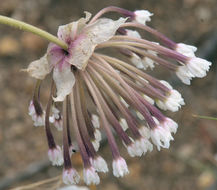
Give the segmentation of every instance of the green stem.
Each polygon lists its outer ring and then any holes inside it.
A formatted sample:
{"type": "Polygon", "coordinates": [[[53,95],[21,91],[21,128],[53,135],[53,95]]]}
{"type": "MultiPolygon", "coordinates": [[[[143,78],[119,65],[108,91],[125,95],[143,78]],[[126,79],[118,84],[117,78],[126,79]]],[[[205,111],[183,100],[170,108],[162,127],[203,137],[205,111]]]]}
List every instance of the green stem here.
{"type": "Polygon", "coordinates": [[[208,116],[204,116],[192,114],[193,117],[204,119],[212,120],[216,120],[217,122],[217,118],[208,116]]]}
{"type": "Polygon", "coordinates": [[[12,27],[17,28],[24,31],[30,32],[39,36],[46,39],[47,40],[56,44],[66,50],[67,50],[68,47],[66,43],[60,40],[55,36],[43,30],[31,25],[21,21],[19,21],[15,19],[0,15],[0,23],[3,24],[8,25],[12,27]]]}

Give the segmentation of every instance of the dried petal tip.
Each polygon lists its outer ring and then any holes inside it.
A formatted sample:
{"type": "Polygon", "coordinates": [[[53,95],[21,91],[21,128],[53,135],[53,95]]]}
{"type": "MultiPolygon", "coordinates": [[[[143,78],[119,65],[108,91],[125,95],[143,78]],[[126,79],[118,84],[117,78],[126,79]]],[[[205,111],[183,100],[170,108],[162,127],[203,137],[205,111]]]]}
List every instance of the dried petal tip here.
{"type": "Polygon", "coordinates": [[[63,155],[62,150],[59,146],[55,146],[57,147],[48,150],[48,157],[51,162],[52,162],[52,165],[61,166],[63,163],[63,155]]]}
{"type": "Polygon", "coordinates": [[[153,149],[153,145],[149,142],[150,141],[146,139],[142,137],[142,138],[139,139],[135,141],[136,147],[138,150],[139,148],[144,155],[147,151],[152,151],[153,149]]]}
{"type": "Polygon", "coordinates": [[[136,113],[137,117],[141,120],[145,120],[144,116],[138,111],[136,111],[136,113]]]}
{"type": "MultiPolygon", "coordinates": [[[[144,68],[145,71],[149,66],[151,70],[156,66],[154,64],[156,63],[150,58],[145,56],[142,60],[144,68]]],[[[152,50],[147,50],[147,53],[154,56],[157,56],[157,52],[156,52],[152,50]]],[[[158,44],[160,43],[156,43],[154,44],[158,44]]]]}
{"type": "Polygon", "coordinates": [[[169,110],[173,112],[174,112],[178,111],[181,106],[186,104],[184,102],[184,101],[181,95],[178,91],[173,89],[172,87],[168,82],[161,80],[160,82],[166,86],[166,87],[170,89],[170,90],[165,100],[164,101],[158,100],[156,102],[157,106],[163,110],[169,110]]]}
{"type": "Polygon", "coordinates": [[[55,127],[56,127],[58,131],[62,131],[63,127],[63,121],[61,117],[60,112],[55,106],[52,106],[52,116],[49,117],[50,124],[51,123],[53,123],[55,127]]]}
{"type": "Polygon", "coordinates": [[[94,134],[95,140],[99,142],[101,141],[102,137],[101,136],[101,132],[97,129],[95,129],[94,134]]]}
{"type": "Polygon", "coordinates": [[[132,52],[130,59],[131,62],[139,69],[143,69],[143,67],[144,67],[141,59],[137,54],[133,53],[132,52]]]}
{"type": "Polygon", "coordinates": [[[127,19],[125,18],[119,18],[118,20],[114,21],[112,19],[104,18],[100,18],[92,24],[87,26],[83,32],[82,31],[81,37],[76,40],[75,40],[73,48],[69,51],[73,54],[68,61],[70,64],[75,66],[79,69],[84,70],[87,65],[88,61],[92,55],[97,45],[107,41],[113,37],[118,29],[127,19]]]}
{"type": "Polygon", "coordinates": [[[206,72],[210,70],[209,69],[212,63],[204,59],[199,58],[195,57],[192,57],[186,64],[187,67],[192,74],[194,76],[200,78],[202,78],[206,76],[206,72]]]}
{"type": "Polygon", "coordinates": [[[92,113],[91,119],[92,123],[95,128],[99,128],[100,126],[99,117],[97,115],[93,114],[92,113]]]}
{"type": "Polygon", "coordinates": [[[150,15],[151,16],[154,14],[149,12],[150,11],[144,10],[138,10],[134,12],[135,16],[135,21],[141,24],[142,24],[146,25],[146,22],[151,21],[150,15]]]}
{"type": "Polygon", "coordinates": [[[113,169],[113,175],[117,177],[123,177],[123,176],[128,174],[129,173],[127,165],[125,161],[122,157],[120,157],[114,160],[113,161],[112,165],[113,169]]]}
{"type": "Polygon", "coordinates": [[[160,124],[156,119],[156,118],[153,119],[156,121],[157,125],[154,129],[151,129],[151,136],[152,142],[156,145],[158,150],[160,151],[161,147],[163,148],[167,148],[168,149],[170,145],[170,141],[173,140],[174,140],[171,134],[171,129],[169,127],[165,127],[165,123],[164,125],[160,125],[160,124]]]}
{"type": "Polygon", "coordinates": [[[179,66],[177,69],[176,74],[177,76],[184,84],[189,85],[191,84],[191,81],[194,76],[188,69],[186,65],[182,66],[179,66]]]}
{"type": "Polygon", "coordinates": [[[150,129],[148,127],[142,126],[139,128],[139,131],[142,137],[145,137],[143,138],[149,139],[150,137],[150,129]]]}
{"type": "Polygon", "coordinates": [[[84,182],[88,185],[94,184],[97,185],[100,183],[100,179],[97,173],[93,167],[90,167],[86,169],[84,168],[83,172],[84,182]]]}
{"type": "Polygon", "coordinates": [[[73,184],[77,184],[79,182],[80,178],[80,177],[75,169],[71,168],[69,169],[65,169],[63,170],[63,174],[62,179],[63,177],[63,183],[67,184],[68,185],[73,184]]]}
{"type": "Polygon", "coordinates": [[[142,156],[143,152],[140,148],[138,148],[136,143],[132,142],[134,143],[131,143],[131,145],[128,145],[127,148],[128,154],[132,157],[138,156],[142,156]]]}
{"type": "Polygon", "coordinates": [[[141,36],[137,31],[133,30],[126,29],[126,35],[130,37],[137,38],[141,39],[141,36]]]}
{"type": "Polygon", "coordinates": [[[32,124],[36,127],[40,126],[44,126],[45,124],[45,114],[44,112],[40,115],[37,114],[35,108],[34,103],[33,105],[33,101],[31,101],[29,107],[29,114],[31,117],[34,123],[32,124]]]}
{"type": "Polygon", "coordinates": [[[129,108],[129,104],[120,96],[120,100],[124,105],[125,106],[128,108],[129,108]]]}
{"type": "Polygon", "coordinates": [[[47,58],[47,54],[46,54],[38,60],[31,62],[26,70],[23,71],[27,71],[30,76],[35,78],[38,79],[43,80],[47,74],[49,74],[51,71],[51,69],[48,63],[47,58]]]}
{"type": "Polygon", "coordinates": [[[175,50],[180,53],[188,57],[195,57],[194,51],[195,53],[197,49],[195,46],[188,45],[183,43],[179,43],[176,45],[176,49],[175,50]]]}
{"type": "Polygon", "coordinates": [[[174,121],[171,119],[166,117],[163,123],[162,122],[162,126],[170,131],[170,132],[175,134],[176,133],[178,128],[178,124],[174,121]]]}
{"type": "Polygon", "coordinates": [[[96,152],[99,150],[100,145],[99,141],[95,140],[91,141],[94,148],[96,152]]]}
{"type": "Polygon", "coordinates": [[[104,173],[108,172],[108,169],[106,161],[100,156],[96,156],[98,157],[94,158],[92,162],[93,166],[97,172],[104,172],[104,173]]]}
{"type": "Polygon", "coordinates": [[[126,131],[128,129],[128,125],[126,119],[122,118],[120,118],[119,122],[123,130],[126,131]]]}
{"type": "Polygon", "coordinates": [[[150,98],[150,97],[144,94],[142,95],[145,100],[151,104],[154,105],[154,99],[150,98]]]}

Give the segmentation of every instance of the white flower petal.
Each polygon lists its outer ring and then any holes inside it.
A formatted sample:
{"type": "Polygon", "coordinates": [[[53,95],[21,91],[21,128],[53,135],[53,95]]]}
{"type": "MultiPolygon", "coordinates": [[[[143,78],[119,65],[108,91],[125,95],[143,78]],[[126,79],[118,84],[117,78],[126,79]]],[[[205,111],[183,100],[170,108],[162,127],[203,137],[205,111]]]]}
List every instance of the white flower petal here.
{"type": "Polygon", "coordinates": [[[124,100],[126,99],[123,99],[120,95],[120,100],[124,105],[125,106],[128,108],[129,108],[129,104],[126,104],[128,103],[124,100]]]}
{"type": "Polygon", "coordinates": [[[157,125],[154,129],[151,129],[151,139],[154,145],[155,144],[157,147],[157,148],[159,152],[162,146],[162,148],[166,148],[168,149],[170,145],[170,141],[173,140],[174,140],[171,134],[172,131],[174,133],[177,128],[176,125],[176,123],[171,120],[167,119],[166,120],[163,124],[159,123],[159,122],[154,116],[153,118],[154,120],[157,125]]]}
{"type": "Polygon", "coordinates": [[[61,148],[57,145],[55,148],[51,149],[48,150],[48,157],[49,159],[52,163],[52,165],[60,166],[62,165],[64,161],[63,160],[63,153],[61,148]]]}
{"type": "Polygon", "coordinates": [[[145,138],[141,137],[141,138],[135,141],[135,143],[138,150],[139,148],[144,155],[147,151],[152,151],[153,149],[153,145],[149,142],[150,141],[145,138]]]}
{"type": "Polygon", "coordinates": [[[63,60],[66,55],[66,51],[65,51],[59,46],[53,43],[49,43],[47,50],[47,60],[49,64],[49,65],[52,69],[54,67],[62,61],[60,60],[63,60]]]}
{"type": "Polygon", "coordinates": [[[84,168],[83,172],[84,182],[88,185],[94,184],[97,185],[100,183],[100,179],[97,173],[93,167],[89,167],[91,168],[84,168]]]}
{"type": "Polygon", "coordinates": [[[137,31],[133,30],[126,29],[126,34],[127,36],[141,39],[141,36],[137,31]]]}
{"type": "Polygon", "coordinates": [[[94,132],[94,136],[96,141],[100,142],[102,138],[101,133],[98,129],[95,129],[94,132]]]}
{"type": "Polygon", "coordinates": [[[71,185],[69,186],[65,186],[57,189],[60,190],[89,190],[89,188],[83,186],[71,185]]]}
{"type": "Polygon", "coordinates": [[[147,21],[151,21],[150,15],[151,16],[154,14],[149,12],[150,11],[144,10],[138,10],[134,12],[135,14],[135,21],[141,24],[147,25],[146,24],[147,21]]]}
{"type": "Polygon", "coordinates": [[[91,16],[91,13],[87,12],[85,12],[86,16],[85,18],[81,18],[77,21],[73,22],[70,23],[65,25],[59,26],[57,34],[58,38],[59,38],[65,42],[68,42],[68,40],[74,39],[76,34],[79,34],[89,20],[91,16]]]}
{"type": "Polygon", "coordinates": [[[156,100],[156,102],[157,106],[163,110],[169,110],[173,112],[174,112],[178,111],[181,106],[186,104],[185,103],[184,100],[181,95],[178,91],[173,89],[171,85],[167,82],[162,80],[163,81],[159,81],[163,84],[168,88],[170,89],[169,93],[164,101],[158,100],[156,100]]]}
{"type": "MultiPolygon", "coordinates": [[[[156,61],[154,61],[150,58],[148,57],[144,57],[142,60],[144,67],[145,71],[149,66],[151,70],[152,69],[156,66],[153,64],[158,64],[154,62],[156,61]]],[[[157,56],[157,52],[152,50],[147,50],[147,53],[150,55],[157,56]]],[[[160,44],[156,42],[155,42],[151,42],[158,45],[160,44]]]]}
{"type": "Polygon", "coordinates": [[[174,121],[171,119],[166,117],[164,123],[163,121],[162,126],[170,131],[170,132],[175,134],[176,133],[178,128],[178,124],[174,121]]]}
{"type": "Polygon", "coordinates": [[[131,145],[127,146],[127,150],[129,155],[132,157],[138,156],[142,156],[143,152],[138,146],[137,148],[138,145],[138,143],[137,145],[134,141],[131,145]]]}
{"type": "Polygon", "coordinates": [[[203,59],[196,57],[192,57],[186,65],[190,72],[195,76],[199,78],[202,78],[206,76],[206,72],[210,70],[209,69],[212,63],[204,59],[203,59]]]}
{"type": "Polygon", "coordinates": [[[62,63],[64,64],[60,66],[59,65],[54,68],[53,73],[53,78],[55,82],[57,90],[57,97],[55,98],[53,98],[55,102],[62,101],[63,101],[68,94],[70,94],[75,83],[75,79],[74,75],[71,70],[71,65],[66,63],[62,63]]]}
{"type": "Polygon", "coordinates": [[[123,130],[126,131],[128,129],[128,125],[126,119],[122,118],[120,118],[119,122],[123,130]]]}
{"type": "Polygon", "coordinates": [[[190,85],[191,81],[191,80],[194,76],[188,69],[186,65],[182,66],[179,66],[176,72],[177,77],[185,84],[188,85],[190,85]]]}
{"type": "Polygon", "coordinates": [[[130,61],[139,69],[143,69],[144,68],[142,60],[137,54],[133,53],[132,54],[130,58],[130,61]]]}
{"type": "Polygon", "coordinates": [[[84,70],[86,66],[89,59],[94,51],[95,47],[99,44],[107,41],[115,35],[115,33],[120,26],[127,20],[123,18],[121,18],[117,21],[113,21],[112,19],[103,18],[98,20],[94,23],[84,28],[82,34],[73,42],[72,47],[70,51],[71,56],[68,58],[68,62],[73,65],[80,69],[84,70]]]}
{"type": "Polygon", "coordinates": [[[117,177],[123,177],[123,176],[128,174],[129,173],[127,165],[125,160],[121,157],[120,157],[115,160],[113,160],[112,165],[113,171],[113,175],[117,177]]]}
{"type": "Polygon", "coordinates": [[[38,60],[31,62],[26,70],[22,70],[25,71],[27,71],[30,76],[35,78],[38,79],[42,80],[44,79],[46,75],[50,73],[52,69],[49,65],[47,59],[47,54],[46,54],[38,60]]]}
{"type": "Polygon", "coordinates": [[[79,182],[80,178],[80,177],[75,169],[71,168],[69,169],[64,169],[63,171],[62,180],[63,178],[63,183],[69,185],[73,184],[77,184],[79,182]]]}
{"type": "Polygon", "coordinates": [[[91,116],[91,121],[94,127],[96,128],[100,128],[100,124],[99,117],[97,115],[93,114],[91,116]]]}
{"type": "Polygon", "coordinates": [[[94,148],[96,152],[98,152],[100,145],[99,141],[95,140],[93,141],[91,141],[94,148]]]}
{"type": "Polygon", "coordinates": [[[40,126],[44,126],[45,124],[45,112],[43,111],[44,112],[40,115],[37,114],[34,106],[33,101],[31,101],[29,107],[29,114],[31,117],[34,123],[33,125],[36,127],[40,126]]]}
{"type": "Polygon", "coordinates": [[[191,57],[195,57],[194,51],[195,53],[197,49],[195,46],[193,46],[182,43],[178,43],[176,47],[176,51],[186,56],[191,57]]]}
{"type": "Polygon", "coordinates": [[[97,156],[97,157],[93,159],[93,164],[92,162],[93,166],[97,172],[104,172],[104,173],[108,172],[108,167],[106,162],[101,156],[97,156]]]}
{"type": "Polygon", "coordinates": [[[143,138],[149,139],[150,137],[150,129],[148,127],[142,126],[139,128],[139,131],[142,137],[145,137],[143,138]]]}
{"type": "Polygon", "coordinates": [[[173,88],[168,82],[164,80],[160,80],[160,84],[161,83],[169,89],[173,89],[173,88]]]}
{"type": "Polygon", "coordinates": [[[136,111],[136,113],[137,117],[141,120],[145,120],[144,116],[138,111],[136,111]]]}
{"type": "Polygon", "coordinates": [[[153,99],[148,96],[144,94],[141,96],[148,102],[153,105],[154,105],[154,99],[153,99]]]}

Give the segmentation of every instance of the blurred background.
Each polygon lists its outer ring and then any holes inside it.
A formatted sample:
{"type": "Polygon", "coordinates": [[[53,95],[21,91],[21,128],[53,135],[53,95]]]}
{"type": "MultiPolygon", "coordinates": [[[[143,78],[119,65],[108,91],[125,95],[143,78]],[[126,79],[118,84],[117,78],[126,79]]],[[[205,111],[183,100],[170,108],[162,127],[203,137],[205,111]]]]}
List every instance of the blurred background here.
{"type": "MultiPolygon", "coordinates": [[[[44,29],[55,35],[59,25],[66,24],[83,16],[83,11],[88,11],[94,14],[104,7],[112,5],[121,7],[131,10],[146,9],[155,14],[148,24],[177,42],[182,42],[194,45],[198,47],[197,55],[213,62],[212,68],[205,79],[194,79],[191,86],[187,86],[181,83],[175,76],[160,68],[152,72],[161,79],[168,80],[174,87],[180,91],[185,99],[186,105],[177,113],[165,113],[179,123],[179,129],[169,150],[154,151],[140,158],[130,158],[124,148],[120,146],[121,154],[126,158],[130,172],[129,176],[119,179],[113,177],[111,171],[105,175],[101,175],[101,185],[90,189],[117,190],[127,190],[131,189],[142,190],[154,190],[158,189],[165,190],[217,190],[217,121],[194,118],[191,114],[196,114],[217,117],[217,16],[217,0],[211,0],[103,0],[6,0],[0,0],[0,14],[19,19],[44,29]]],[[[46,50],[48,42],[32,34],[12,29],[6,26],[0,25],[0,152],[0,190],[33,183],[60,175],[63,169],[51,166],[47,159],[47,143],[43,128],[35,128],[28,114],[28,106],[32,96],[35,81],[19,70],[27,67],[30,62],[42,56],[46,50]]],[[[107,160],[111,169],[111,155],[106,141],[100,149],[101,155],[107,160]]],[[[72,157],[74,165],[78,168],[82,168],[81,157],[77,154],[72,157]]],[[[41,96],[42,102],[47,99],[46,83],[41,96]]],[[[56,189],[52,185],[55,181],[47,185],[48,189],[56,189]]],[[[42,186],[37,189],[46,189],[46,186],[42,186]]],[[[62,134],[56,134],[60,139],[62,134]]]]}

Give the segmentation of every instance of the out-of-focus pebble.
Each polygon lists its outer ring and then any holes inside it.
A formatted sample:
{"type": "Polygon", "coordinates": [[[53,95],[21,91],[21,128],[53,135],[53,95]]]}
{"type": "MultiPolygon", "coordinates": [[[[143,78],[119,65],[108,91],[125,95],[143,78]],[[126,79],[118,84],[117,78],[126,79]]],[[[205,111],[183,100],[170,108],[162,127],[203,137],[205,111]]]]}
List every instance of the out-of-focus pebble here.
{"type": "Polygon", "coordinates": [[[204,189],[208,188],[209,187],[215,182],[215,178],[213,174],[211,172],[207,171],[203,172],[199,177],[197,183],[199,188],[204,189]]]}
{"type": "Polygon", "coordinates": [[[6,36],[1,39],[0,40],[0,55],[4,56],[13,55],[17,54],[19,52],[20,48],[19,43],[13,38],[9,36],[6,36]]]}

